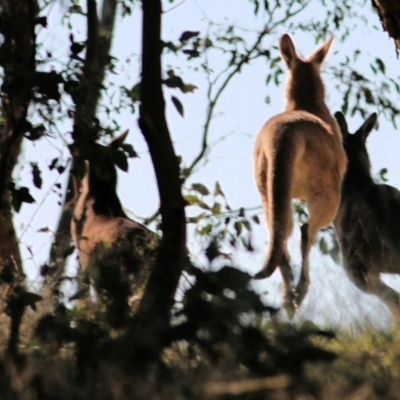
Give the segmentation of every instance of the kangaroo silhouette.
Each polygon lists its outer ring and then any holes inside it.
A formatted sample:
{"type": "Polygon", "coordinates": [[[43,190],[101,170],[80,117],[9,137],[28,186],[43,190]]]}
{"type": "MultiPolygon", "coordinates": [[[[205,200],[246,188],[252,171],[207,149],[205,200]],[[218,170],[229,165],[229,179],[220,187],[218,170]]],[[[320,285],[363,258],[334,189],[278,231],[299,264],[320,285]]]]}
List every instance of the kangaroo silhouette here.
{"type": "Polygon", "coordinates": [[[380,273],[400,273],[400,191],[389,185],[375,183],[371,175],[371,167],[368,153],[366,147],[366,140],[377,122],[377,114],[373,113],[353,135],[349,133],[345,118],[341,112],[336,112],[335,116],[339,124],[343,137],[343,143],[348,159],[348,167],[343,181],[341,203],[334,224],[341,247],[344,268],[348,276],[355,285],[364,292],[378,296],[390,309],[395,315],[399,316],[400,294],[380,280],[380,273]]]}
{"type": "Polygon", "coordinates": [[[260,130],[256,139],[254,150],[254,168],[256,185],[260,193],[269,237],[267,256],[261,271],[255,275],[256,280],[269,277],[279,265],[285,288],[284,307],[292,312],[301,304],[308,290],[310,280],[309,271],[308,254],[318,231],[332,222],[339,206],[341,182],[346,168],[346,156],[343,149],[341,135],[336,122],[326,106],[323,82],[320,76],[320,69],[333,41],[333,36],[319,47],[305,60],[299,57],[291,38],[287,33],[280,38],[279,46],[282,57],[287,67],[287,78],[285,92],[285,111],[269,119],[260,130]],[[309,213],[308,222],[301,227],[301,243],[302,265],[299,282],[294,290],[292,286],[292,275],[287,248],[287,240],[293,230],[293,214],[291,202],[295,198],[306,202],[309,213]]]}
{"type": "Polygon", "coordinates": [[[144,226],[128,218],[123,209],[120,201],[116,192],[117,178],[117,173],[113,158],[127,136],[128,131],[111,141],[107,148],[95,143],[91,145],[91,155],[96,154],[97,162],[85,161],[86,170],[82,180],[74,176],[75,186],[80,192],[76,198],[71,227],[71,233],[78,249],[80,265],[86,280],[93,283],[98,295],[105,294],[107,299],[114,307],[109,310],[110,314],[128,311],[128,299],[133,292],[138,290],[145,284],[155,256],[155,250],[158,240],[156,235],[144,226]]]}

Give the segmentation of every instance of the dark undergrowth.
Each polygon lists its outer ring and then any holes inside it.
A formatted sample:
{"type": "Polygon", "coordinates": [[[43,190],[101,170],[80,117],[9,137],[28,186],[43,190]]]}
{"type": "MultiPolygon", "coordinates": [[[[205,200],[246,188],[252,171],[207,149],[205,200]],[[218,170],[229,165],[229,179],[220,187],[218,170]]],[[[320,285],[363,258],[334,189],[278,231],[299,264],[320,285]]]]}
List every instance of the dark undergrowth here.
{"type": "Polygon", "coordinates": [[[182,301],[176,304],[171,316],[171,326],[163,341],[163,351],[155,358],[150,359],[133,345],[131,332],[135,316],[124,316],[124,321],[116,326],[107,316],[106,307],[94,306],[69,309],[60,302],[49,312],[41,311],[40,304],[45,300],[25,290],[23,279],[7,278],[3,267],[2,282],[2,313],[0,317],[0,400],[41,400],[94,399],[98,400],[149,399],[302,399],[400,399],[400,340],[398,334],[367,331],[356,335],[322,330],[310,323],[298,327],[276,320],[277,311],[265,305],[249,286],[250,275],[233,268],[225,267],[217,272],[205,272],[195,269],[188,273],[188,281],[193,282],[186,291],[182,301]]]}

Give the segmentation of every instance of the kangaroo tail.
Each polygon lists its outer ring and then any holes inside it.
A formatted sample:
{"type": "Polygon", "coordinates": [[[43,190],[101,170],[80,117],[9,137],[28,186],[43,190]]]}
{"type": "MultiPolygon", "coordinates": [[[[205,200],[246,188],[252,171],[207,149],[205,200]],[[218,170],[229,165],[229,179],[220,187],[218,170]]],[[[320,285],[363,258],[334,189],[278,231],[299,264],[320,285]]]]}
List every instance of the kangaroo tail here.
{"type": "Polygon", "coordinates": [[[285,254],[285,241],[290,233],[288,230],[291,229],[292,221],[291,196],[291,192],[293,177],[294,160],[296,152],[295,146],[288,146],[286,142],[277,147],[274,156],[267,160],[267,174],[266,178],[267,182],[268,216],[269,216],[268,225],[270,233],[267,252],[267,256],[262,269],[254,278],[261,279],[269,277],[284,260],[285,254]]]}

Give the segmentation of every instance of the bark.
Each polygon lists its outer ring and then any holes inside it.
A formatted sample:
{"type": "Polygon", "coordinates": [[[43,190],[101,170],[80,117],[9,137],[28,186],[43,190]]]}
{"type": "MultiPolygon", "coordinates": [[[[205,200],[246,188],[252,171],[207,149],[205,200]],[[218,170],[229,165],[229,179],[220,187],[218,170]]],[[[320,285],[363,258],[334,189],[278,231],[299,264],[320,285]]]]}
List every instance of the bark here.
{"type": "MultiPolygon", "coordinates": [[[[99,22],[96,9],[96,0],[88,0],[88,41],[82,79],[78,91],[75,113],[74,126],[74,140],[81,140],[86,141],[87,137],[86,132],[92,132],[95,137],[97,132],[94,124],[97,106],[99,101],[106,68],[108,64],[116,13],[116,0],[103,0],[101,18],[99,22]]],[[[70,227],[74,204],[72,177],[70,175],[67,187],[64,203],[52,246],[49,259],[50,273],[45,278],[42,293],[45,298],[52,293],[57,293],[60,279],[64,272],[66,260],[71,246],[71,236],[70,227]]]]}
{"type": "Polygon", "coordinates": [[[134,342],[139,351],[156,356],[161,352],[163,337],[169,325],[170,312],[174,302],[174,297],[182,271],[187,261],[186,241],[185,204],[182,196],[179,163],[174,151],[165,116],[165,103],[162,91],[161,52],[162,54],[161,27],[161,0],[146,0],[142,2],[143,12],[141,103],[139,124],[149,149],[156,175],[160,200],[160,210],[162,221],[162,237],[158,252],[157,258],[136,315],[134,330],[134,342]]]}
{"type": "Polygon", "coordinates": [[[394,40],[396,48],[397,56],[399,55],[400,47],[400,2],[397,0],[372,0],[372,5],[377,11],[383,27],[385,31],[387,31],[390,37],[394,40]]]}
{"type": "Polygon", "coordinates": [[[16,263],[20,272],[22,272],[22,266],[17,237],[14,228],[11,207],[11,198],[9,186],[12,181],[12,173],[17,162],[27,124],[26,118],[28,108],[31,98],[35,69],[35,21],[37,10],[36,0],[2,0],[1,26],[4,40],[1,50],[0,62],[4,70],[4,79],[2,87],[2,117],[4,121],[0,128],[0,261],[7,262],[11,260],[16,263]]]}

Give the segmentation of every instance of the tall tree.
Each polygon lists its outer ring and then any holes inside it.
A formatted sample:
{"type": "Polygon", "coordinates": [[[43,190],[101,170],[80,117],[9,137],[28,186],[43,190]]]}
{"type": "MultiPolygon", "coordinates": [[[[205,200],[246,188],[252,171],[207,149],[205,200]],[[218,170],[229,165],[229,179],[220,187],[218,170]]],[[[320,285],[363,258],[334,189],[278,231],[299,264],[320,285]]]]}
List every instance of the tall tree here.
{"type": "Polygon", "coordinates": [[[36,45],[35,26],[38,7],[36,0],[4,0],[0,3],[2,8],[1,21],[1,32],[4,37],[0,62],[4,70],[4,79],[2,87],[2,114],[3,122],[0,128],[0,261],[6,262],[13,260],[21,272],[22,270],[21,260],[18,243],[13,223],[11,199],[12,193],[15,201],[18,197],[30,201],[28,192],[24,188],[16,189],[12,179],[13,170],[18,160],[24,135],[29,129],[29,124],[27,120],[27,111],[31,100],[33,87],[35,83],[35,61],[36,45]]]}
{"type": "Polygon", "coordinates": [[[158,250],[156,261],[149,279],[137,313],[136,335],[142,345],[148,350],[158,352],[161,348],[162,335],[168,327],[170,310],[174,302],[174,295],[182,272],[187,261],[185,204],[181,191],[181,185],[179,161],[175,153],[165,116],[165,103],[162,90],[162,78],[161,55],[163,48],[163,43],[161,39],[161,17],[162,13],[161,0],[142,0],[143,14],[142,41],[142,59],[141,100],[139,124],[148,146],[156,175],[160,200],[160,206],[162,238],[158,250]]]}

